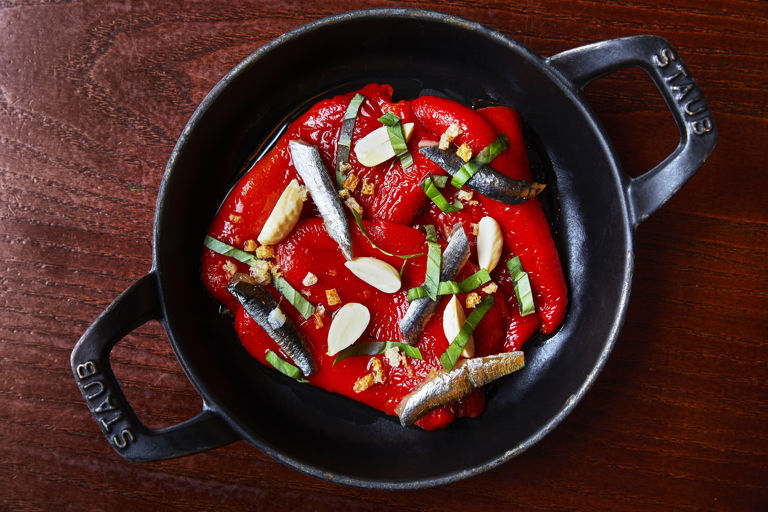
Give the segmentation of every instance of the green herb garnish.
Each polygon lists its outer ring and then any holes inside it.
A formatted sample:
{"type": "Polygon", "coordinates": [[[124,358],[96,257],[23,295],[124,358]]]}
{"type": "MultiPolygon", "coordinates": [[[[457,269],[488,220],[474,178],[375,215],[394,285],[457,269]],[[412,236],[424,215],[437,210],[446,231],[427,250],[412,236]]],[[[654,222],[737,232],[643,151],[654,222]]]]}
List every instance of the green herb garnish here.
{"type": "Polygon", "coordinates": [[[393,113],[389,112],[380,117],[378,120],[387,127],[387,132],[393,149],[395,153],[399,158],[403,169],[410,167],[413,163],[413,158],[408,150],[402,123],[400,117],[393,113]]]}
{"type": "Polygon", "coordinates": [[[252,265],[257,259],[254,254],[249,253],[225,243],[218,240],[208,235],[206,235],[204,239],[204,246],[215,252],[224,256],[230,257],[247,264],[252,265]]]}
{"type": "Polygon", "coordinates": [[[362,220],[359,213],[354,209],[350,209],[360,230],[369,242],[371,246],[386,255],[399,258],[406,259],[422,256],[426,253],[420,253],[405,255],[400,255],[389,252],[383,249],[374,243],[364,226],[362,220]]]}
{"type": "Polygon", "coordinates": [[[526,316],[535,312],[535,308],[532,291],[528,274],[523,270],[519,256],[516,256],[507,261],[506,265],[509,270],[512,279],[514,283],[514,289],[519,309],[521,316],[526,316]]]}
{"type": "Polygon", "coordinates": [[[463,207],[462,203],[457,199],[451,205],[438,189],[433,180],[433,176],[427,176],[421,183],[421,187],[424,192],[438,207],[442,212],[451,213],[461,210],[463,207]]]}
{"type": "Polygon", "coordinates": [[[297,380],[298,381],[304,383],[309,382],[304,378],[303,374],[299,368],[283,359],[273,351],[269,350],[266,355],[266,361],[279,371],[287,376],[297,380]]]}
{"type": "Polygon", "coordinates": [[[456,188],[460,188],[483,166],[488,164],[509,146],[509,139],[503,132],[497,139],[487,146],[468,162],[461,167],[453,176],[450,183],[456,188]]]}
{"type": "Polygon", "coordinates": [[[292,304],[305,319],[309,319],[314,314],[315,310],[314,306],[298,291],[290,285],[286,279],[280,276],[281,277],[273,277],[273,284],[278,291],[285,297],[288,302],[292,304]]]}
{"type": "Polygon", "coordinates": [[[357,343],[339,352],[336,359],[334,361],[334,365],[346,358],[355,356],[374,355],[383,354],[390,348],[395,347],[401,350],[406,356],[421,360],[422,356],[418,348],[404,343],[389,341],[379,341],[375,342],[363,342],[357,343]]]}
{"type": "Polygon", "coordinates": [[[426,240],[429,242],[436,242],[437,240],[437,234],[435,226],[430,224],[426,224],[428,225],[422,225],[425,231],[426,235],[426,240]]]}
{"type": "MultiPolygon", "coordinates": [[[[445,295],[461,293],[467,293],[490,281],[491,277],[487,270],[481,269],[458,283],[455,281],[441,281],[438,286],[438,290],[437,295],[445,295]]],[[[409,302],[419,298],[427,297],[427,292],[420,286],[408,290],[407,299],[409,302]]]]}
{"type": "Polygon", "coordinates": [[[427,263],[423,288],[428,297],[433,300],[437,299],[438,286],[439,284],[442,259],[441,247],[439,243],[435,242],[427,242],[428,246],[427,263]]]}
{"type": "Polygon", "coordinates": [[[466,345],[474,330],[478,324],[494,303],[493,295],[489,295],[484,298],[475,308],[467,318],[457,335],[446,350],[440,357],[441,363],[446,371],[451,371],[454,367],[466,345]]]}
{"type": "Polygon", "coordinates": [[[337,153],[336,180],[339,187],[342,187],[344,182],[347,178],[346,171],[349,165],[349,158],[351,142],[356,119],[361,105],[366,98],[358,93],[351,99],[344,116],[337,144],[337,153]]]}
{"type": "Polygon", "coordinates": [[[439,175],[431,174],[430,177],[432,181],[438,189],[439,188],[443,188],[448,184],[449,176],[447,175],[439,175]]]}

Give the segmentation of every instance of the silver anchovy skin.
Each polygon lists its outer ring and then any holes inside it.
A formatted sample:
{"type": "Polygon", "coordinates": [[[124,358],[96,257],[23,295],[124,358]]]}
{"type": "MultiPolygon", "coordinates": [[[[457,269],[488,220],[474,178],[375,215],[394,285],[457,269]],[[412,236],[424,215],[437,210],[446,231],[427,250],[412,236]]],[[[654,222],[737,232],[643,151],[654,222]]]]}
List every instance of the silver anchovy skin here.
{"type": "Polygon", "coordinates": [[[238,300],[245,310],[286,353],[305,376],[309,376],[316,371],[316,366],[303,338],[295,325],[287,316],[285,321],[280,327],[274,328],[269,319],[270,312],[279,306],[275,298],[262,286],[248,281],[248,277],[243,274],[235,274],[227,286],[228,291],[238,300]]]}
{"type": "Polygon", "coordinates": [[[415,389],[401,400],[395,410],[403,426],[410,425],[434,408],[451,403],[465,396],[475,389],[520,369],[524,366],[524,352],[518,351],[468,359],[460,360],[452,371],[448,372],[440,370],[426,379],[415,389]]]}
{"type": "MultiPolygon", "coordinates": [[[[460,224],[454,227],[454,232],[450,237],[446,248],[442,255],[440,281],[454,280],[459,271],[469,257],[470,253],[469,242],[465,232],[460,224]]],[[[407,343],[413,346],[418,339],[426,323],[437,307],[438,302],[426,297],[413,300],[399,324],[401,330],[407,343]]]]}
{"type": "Polygon", "coordinates": [[[348,260],[352,260],[352,240],[349,225],[332,180],[324,165],[317,147],[300,140],[290,140],[289,147],[294,166],[308,190],[324,221],[325,228],[328,233],[338,244],[344,257],[348,260]]]}
{"type": "MultiPolygon", "coordinates": [[[[544,184],[533,182],[520,181],[507,177],[484,164],[466,183],[466,186],[489,198],[510,205],[519,204],[537,195],[545,188],[544,184]]],[[[420,148],[420,152],[452,176],[466,163],[456,153],[454,148],[442,150],[435,145],[420,148]]]]}

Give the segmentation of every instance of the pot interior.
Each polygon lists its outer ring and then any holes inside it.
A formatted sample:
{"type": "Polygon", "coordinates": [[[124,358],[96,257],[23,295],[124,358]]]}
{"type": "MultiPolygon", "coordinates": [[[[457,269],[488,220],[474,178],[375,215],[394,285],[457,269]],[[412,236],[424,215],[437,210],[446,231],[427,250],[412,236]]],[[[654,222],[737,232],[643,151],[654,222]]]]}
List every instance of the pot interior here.
{"type": "Polygon", "coordinates": [[[336,17],[299,29],[248,58],[212,92],[190,122],[172,156],[159,198],[155,229],[155,266],[159,274],[170,338],[186,372],[207,403],[224,414],[245,439],[275,457],[316,476],[355,485],[379,487],[417,487],[457,480],[507,459],[539,439],[564,416],[602,366],[622,319],[631,273],[631,237],[619,174],[607,143],[589,113],[547,69],[540,58],[497,33],[470,22],[432,13],[391,10],[336,17]],[[490,387],[486,412],[479,418],[458,420],[446,430],[431,432],[401,427],[396,419],[340,396],[297,383],[254,361],[241,347],[230,321],[218,313],[218,305],[206,292],[199,278],[202,239],[223,198],[237,177],[274,136],[276,129],[322,97],[352,90],[370,82],[391,83],[398,98],[414,97],[423,89],[434,89],[467,102],[483,99],[514,106],[541,140],[543,156],[550,162],[557,187],[549,187],[561,209],[555,235],[569,285],[569,313],[562,328],[549,339],[532,340],[525,348],[527,367],[490,387]]]}

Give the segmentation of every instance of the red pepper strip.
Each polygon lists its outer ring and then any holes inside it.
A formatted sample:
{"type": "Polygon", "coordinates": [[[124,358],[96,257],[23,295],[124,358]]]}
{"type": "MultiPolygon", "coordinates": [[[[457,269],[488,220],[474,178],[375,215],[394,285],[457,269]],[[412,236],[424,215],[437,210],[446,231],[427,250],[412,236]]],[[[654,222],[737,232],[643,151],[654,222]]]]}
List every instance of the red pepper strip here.
{"type": "Polygon", "coordinates": [[[495,170],[499,166],[507,171],[500,171],[512,179],[527,181],[532,181],[525,142],[523,136],[521,118],[517,112],[508,107],[499,106],[481,108],[477,112],[500,133],[505,133],[509,140],[509,145],[506,151],[497,156],[491,165],[495,170]]]}
{"type": "Polygon", "coordinates": [[[474,155],[494,141],[497,137],[496,130],[474,110],[455,101],[437,97],[423,96],[413,100],[411,104],[412,111],[422,124],[439,138],[442,133],[452,124],[457,123],[461,129],[461,133],[453,142],[456,146],[466,143],[472,148],[474,155]]]}
{"type": "MultiPolygon", "coordinates": [[[[528,201],[519,205],[509,206],[484,198],[482,202],[488,213],[500,223],[506,245],[515,254],[520,256],[523,266],[530,278],[538,313],[542,320],[541,331],[546,334],[557,328],[564,318],[567,301],[567,291],[558,255],[552,239],[547,221],[537,200],[528,201]]],[[[499,155],[492,164],[494,170],[519,180],[522,169],[527,168],[527,158],[523,161],[524,149],[519,118],[507,107],[496,107],[507,111],[492,112],[487,119],[482,115],[483,109],[479,112],[451,100],[427,96],[418,98],[412,102],[412,110],[421,123],[434,134],[442,134],[452,123],[458,123],[463,133],[455,140],[455,144],[468,143],[476,152],[488,145],[503,131],[510,139],[510,145],[516,148],[513,156],[499,155]]]]}
{"type": "MultiPolygon", "coordinates": [[[[488,213],[499,222],[507,246],[512,249],[512,254],[519,255],[524,269],[529,275],[534,295],[537,311],[542,320],[541,332],[545,334],[553,332],[562,322],[566,313],[567,299],[567,288],[559,257],[551,235],[548,222],[537,199],[533,199],[519,205],[509,206],[493,201],[483,201],[488,213]]],[[[521,134],[520,117],[509,107],[491,107],[483,109],[478,112],[500,133],[521,134]]],[[[517,152],[503,159],[501,154],[492,164],[497,171],[516,179],[531,179],[525,149],[517,147],[517,152]]],[[[510,140],[521,140],[519,136],[514,138],[510,135],[510,140]]]]}

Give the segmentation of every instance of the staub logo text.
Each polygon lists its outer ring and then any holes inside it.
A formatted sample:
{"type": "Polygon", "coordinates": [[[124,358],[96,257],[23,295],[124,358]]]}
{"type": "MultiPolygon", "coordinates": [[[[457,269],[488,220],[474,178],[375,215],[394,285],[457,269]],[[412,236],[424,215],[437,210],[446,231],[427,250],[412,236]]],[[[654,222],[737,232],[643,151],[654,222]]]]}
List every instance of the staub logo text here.
{"type": "Polygon", "coordinates": [[[75,372],[78,378],[78,384],[89,408],[96,418],[98,423],[102,428],[110,443],[118,450],[123,450],[131,443],[135,441],[135,435],[129,427],[123,426],[125,417],[123,412],[114,401],[111,393],[97,367],[95,361],[90,360],[76,366],[75,372]]]}

